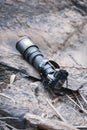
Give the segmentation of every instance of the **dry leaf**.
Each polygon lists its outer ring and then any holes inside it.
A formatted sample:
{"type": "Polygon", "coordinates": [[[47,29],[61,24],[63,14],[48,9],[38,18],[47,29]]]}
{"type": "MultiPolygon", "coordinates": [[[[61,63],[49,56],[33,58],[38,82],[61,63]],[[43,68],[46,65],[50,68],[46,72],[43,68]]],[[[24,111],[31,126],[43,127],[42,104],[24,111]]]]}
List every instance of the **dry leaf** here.
{"type": "Polygon", "coordinates": [[[10,84],[11,84],[15,81],[16,75],[14,74],[12,74],[10,78],[10,84]]]}

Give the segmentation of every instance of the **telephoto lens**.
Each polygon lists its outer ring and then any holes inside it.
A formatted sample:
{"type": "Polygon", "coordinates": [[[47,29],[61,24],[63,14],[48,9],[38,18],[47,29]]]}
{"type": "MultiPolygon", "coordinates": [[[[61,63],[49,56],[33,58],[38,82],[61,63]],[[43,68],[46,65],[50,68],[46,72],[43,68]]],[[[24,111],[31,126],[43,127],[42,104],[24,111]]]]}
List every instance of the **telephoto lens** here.
{"type": "Polygon", "coordinates": [[[49,61],[45,59],[44,58],[43,54],[40,51],[37,45],[36,46],[28,36],[25,36],[20,39],[19,40],[16,45],[17,50],[21,53],[28,62],[29,63],[35,67],[40,74],[41,78],[45,88],[50,89],[54,91],[54,93],[58,95],[65,81],[67,80],[68,72],[65,70],[60,69],[59,65],[54,61],[49,61]]]}

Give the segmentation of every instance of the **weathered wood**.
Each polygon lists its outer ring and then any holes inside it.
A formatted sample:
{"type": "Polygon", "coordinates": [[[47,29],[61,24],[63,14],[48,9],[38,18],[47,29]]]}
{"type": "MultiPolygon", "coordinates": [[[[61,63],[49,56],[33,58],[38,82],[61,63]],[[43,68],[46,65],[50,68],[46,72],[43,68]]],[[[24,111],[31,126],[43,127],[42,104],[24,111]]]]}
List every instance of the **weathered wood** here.
{"type": "Polygon", "coordinates": [[[61,121],[46,119],[39,116],[28,113],[24,116],[24,119],[30,124],[36,125],[39,129],[44,130],[79,130],[77,129],[71,125],[68,125],[68,124],[61,121]]]}

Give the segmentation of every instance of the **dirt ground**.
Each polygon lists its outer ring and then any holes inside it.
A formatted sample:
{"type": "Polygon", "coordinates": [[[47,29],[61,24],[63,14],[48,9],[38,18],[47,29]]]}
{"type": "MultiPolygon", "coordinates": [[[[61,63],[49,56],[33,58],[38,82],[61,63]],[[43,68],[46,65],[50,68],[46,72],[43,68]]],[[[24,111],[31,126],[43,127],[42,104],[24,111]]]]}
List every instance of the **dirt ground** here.
{"type": "MultiPolygon", "coordinates": [[[[57,62],[61,67],[65,69],[69,72],[68,83],[68,87],[74,91],[80,88],[80,92],[86,100],[86,105],[81,100],[82,105],[84,106],[85,112],[81,111],[75,104],[71,102],[67,96],[65,95],[57,102],[53,105],[61,114],[67,121],[70,124],[77,126],[87,126],[87,59],[86,61],[87,55],[87,0],[0,0],[0,62],[3,62],[13,67],[26,70],[29,74],[35,77],[39,78],[38,72],[30,65],[24,60],[20,53],[16,50],[15,45],[19,38],[26,35],[30,37],[39,47],[41,51],[46,59],[51,59],[57,62]]],[[[1,95],[0,98],[0,113],[1,117],[10,115],[11,116],[17,117],[21,119],[27,112],[38,115],[42,117],[50,119],[59,120],[56,115],[52,108],[51,108],[46,100],[47,98],[52,103],[53,99],[45,89],[41,82],[25,78],[25,75],[21,74],[17,72],[8,70],[7,67],[5,70],[1,65],[0,70],[0,85],[1,93],[6,95],[12,99],[9,99],[1,95]],[[15,74],[15,81],[11,83],[11,79],[15,74]]],[[[16,128],[22,128],[20,120],[18,124],[16,128]]],[[[9,120],[8,122],[10,122],[10,118],[9,120]]]]}

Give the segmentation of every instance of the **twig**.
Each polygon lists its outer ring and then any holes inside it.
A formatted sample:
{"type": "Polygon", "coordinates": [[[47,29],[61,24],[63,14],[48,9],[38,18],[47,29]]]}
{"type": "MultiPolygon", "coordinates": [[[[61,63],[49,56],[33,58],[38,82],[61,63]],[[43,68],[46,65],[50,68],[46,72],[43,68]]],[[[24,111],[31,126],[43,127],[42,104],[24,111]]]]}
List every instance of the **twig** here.
{"type": "Polygon", "coordinates": [[[16,101],[12,98],[2,93],[0,93],[0,96],[2,96],[11,100],[12,100],[15,105],[16,101]]]}
{"type": "Polygon", "coordinates": [[[81,108],[84,109],[83,106],[75,93],[73,91],[73,94],[77,100],[81,108]]]}
{"type": "Polygon", "coordinates": [[[23,73],[23,74],[28,75],[27,71],[23,69],[19,69],[11,66],[6,63],[2,62],[0,62],[0,66],[2,66],[6,67],[12,71],[23,73]]]}
{"type": "Polygon", "coordinates": [[[19,120],[19,118],[15,117],[0,117],[0,120],[7,119],[19,120]]]}
{"type": "Polygon", "coordinates": [[[87,126],[76,126],[77,129],[82,130],[87,130],[87,126]]]}
{"type": "Polygon", "coordinates": [[[54,104],[58,102],[61,98],[62,97],[59,97],[55,98],[53,101],[52,99],[52,104],[54,104]]]}
{"type": "Polygon", "coordinates": [[[58,117],[60,117],[60,118],[63,122],[67,122],[58,111],[57,109],[56,111],[56,109],[47,98],[46,100],[47,102],[53,110],[54,110],[58,117]]]}
{"type": "Polygon", "coordinates": [[[10,125],[5,122],[1,121],[0,122],[2,127],[6,126],[14,130],[19,130],[10,125]]]}
{"type": "Polygon", "coordinates": [[[81,93],[82,92],[78,91],[79,93],[79,94],[85,103],[87,104],[87,100],[85,98],[81,93]]]}
{"type": "Polygon", "coordinates": [[[68,54],[72,59],[75,63],[76,64],[82,67],[82,65],[77,62],[74,57],[70,54],[68,54]]]}
{"type": "Polygon", "coordinates": [[[73,68],[81,70],[87,70],[87,68],[86,67],[82,67],[72,66],[66,66],[68,65],[65,66],[61,65],[61,68],[68,68],[72,69],[73,68]]]}
{"type": "Polygon", "coordinates": [[[85,113],[87,114],[87,111],[80,107],[71,97],[66,94],[66,95],[70,101],[71,101],[79,108],[85,113]]]}

